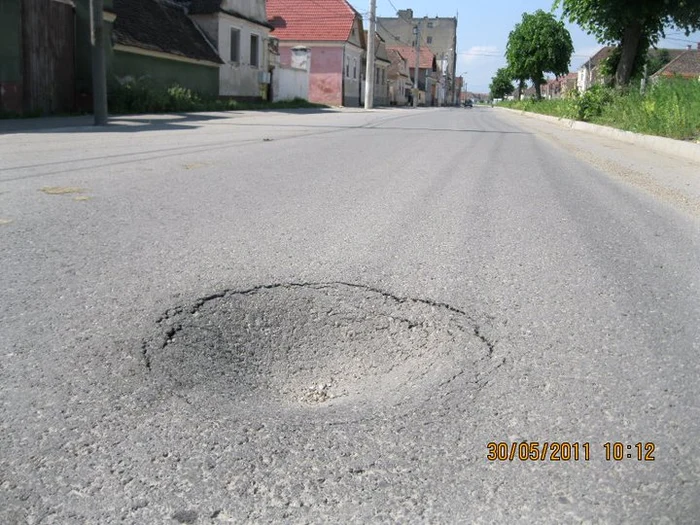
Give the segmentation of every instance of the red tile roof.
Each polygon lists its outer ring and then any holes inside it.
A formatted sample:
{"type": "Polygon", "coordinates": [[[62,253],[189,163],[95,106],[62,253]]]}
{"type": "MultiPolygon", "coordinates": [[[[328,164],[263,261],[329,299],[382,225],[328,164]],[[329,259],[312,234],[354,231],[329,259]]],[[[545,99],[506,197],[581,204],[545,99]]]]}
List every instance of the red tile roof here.
{"type": "Polygon", "coordinates": [[[281,40],[322,41],[347,41],[355,19],[360,16],[346,0],[267,0],[266,8],[269,22],[274,26],[273,36],[281,40]]]}
{"type": "Polygon", "coordinates": [[[671,76],[678,75],[689,78],[696,78],[700,77],[700,50],[687,50],[678,56],[658,71],[652,76],[671,76]]]}
{"type": "MultiPolygon", "coordinates": [[[[416,56],[415,48],[408,46],[387,46],[387,51],[392,50],[397,50],[407,61],[408,68],[415,68],[416,56]]],[[[420,56],[419,69],[433,69],[435,64],[435,56],[431,51],[423,45],[420,49],[420,56]]]]}

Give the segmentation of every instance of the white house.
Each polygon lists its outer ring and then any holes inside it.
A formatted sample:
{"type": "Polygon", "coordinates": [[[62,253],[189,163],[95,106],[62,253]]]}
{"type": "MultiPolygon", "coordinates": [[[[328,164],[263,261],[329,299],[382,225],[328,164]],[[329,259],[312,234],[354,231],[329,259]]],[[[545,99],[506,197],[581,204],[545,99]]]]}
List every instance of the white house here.
{"type": "Polygon", "coordinates": [[[206,35],[217,51],[223,63],[220,67],[219,84],[219,95],[243,99],[257,99],[266,95],[267,86],[270,82],[268,41],[272,27],[267,21],[265,0],[189,0],[187,7],[189,15],[206,35]]]}

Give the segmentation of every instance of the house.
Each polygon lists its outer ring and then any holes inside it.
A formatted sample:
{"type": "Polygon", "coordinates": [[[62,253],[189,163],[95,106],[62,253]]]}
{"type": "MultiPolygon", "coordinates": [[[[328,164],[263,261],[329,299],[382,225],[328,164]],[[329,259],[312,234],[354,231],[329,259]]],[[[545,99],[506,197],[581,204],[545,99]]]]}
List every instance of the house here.
{"type": "MultiPolygon", "coordinates": [[[[13,114],[32,113],[46,114],[73,111],[75,103],[75,76],[74,67],[76,55],[74,5],[70,0],[0,0],[0,112],[13,114]]],[[[106,0],[105,4],[110,6],[110,0],[106,0]]]]}
{"type": "Polygon", "coordinates": [[[603,84],[605,80],[602,70],[602,66],[605,60],[609,58],[615,48],[611,46],[605,46],[597,52],[578,69],[577,87],[579,92],[583,93],[592,86],[596,84],[603,84]]]}
{"type": "MultiPolygon", "coordinates": [[[[389,58],[385,42],[378,34],[375,34],[375,58],[374,67],[373,106],[385,106],[389,105],[389,91],[388,70],[391,65],[391,61],[389,58]]],[[[365,86],[364,83],[366,67],[366,58],[363,62],[362,75],[362,88],[361,104],[364,104],[364,90],[365,86]]],[[[365,30],[365,43],[368,38],[368,32],[365,30]]]]}
{"type": "MultiPolygon", "coordinates": [[[[214,47],[186,12],[185,6],[166,0],[113,0],[113,17],[108,65],[108,81],[122,82],[132,79],[147,78],[156,85],[167,86],[177,84],[205,95],[214,96],[219,95],[219,70],[222,62],[214,47]]],[[[81,36],[81,45],[89,46],[86,34],[81,36]]]]}
{"type": "Polygon", "coordinates": [[[416,56],[419,57],[418,76],[417,74],[419,95],[418,103],[424,105],[433,105],[435,101],[437,78],[437,63],[435,55],[428,49],[421,47],[418,56],[415,48],[408,46],[387,46],[388,51],[392,49],[397,51],[406,59],[409,69],[409,74],[411,79],[415,79],[416,56]]]}
{"type": "Polygon", "coordinates": [[[396,49],[388,48],[387,55],[390,60],[390,65],[388,69],[389,95],[389,101],[390,105],[395,105],[402,106],[407,104],[412,86],[410,71],[406,58],[396,49]]]}
{"type": "Polygon", "coordinates": [[[448,106],[457,103],[459,96],[459,91],[456,87],[457,39],[457,17],[429,17],[415,18],[412,9],[398,10],[396,17],[377,17],[377,32],[387,42],[387,46],[407,46],[411,47],[416,46],[414,28],[420,25],[421,47],[426,47],[436,56],[442,77],[438,79],[438,84],[444,87],[444,101],[448,106]]]}
{"type": "Polygon", "coordinates": [[[696,79],[700,80],[700,43],[697,49],[688,49],[681,53],[660,69],[651,76],[652,81],[661,78],[680,77],[690,79],[696,79]]]}
{"type": "Polygon", "coordinates": [[[307,48],[310,53],[309,101],[337,106],[359,106],[361,97],[362,67],[365,45],[362,17],[346,0],[267,0],[267,16],[274,29],[274,36],[279,39],[280,65],[291,66],[292,49],[301,46],[307,48]]]}
{"type": "Polygon", "coordinates": [[[186,7],[188,14],[216,49],[222,62],[219,67],[219,96],[234,98],[240,100],[253,100],[267,97],[267,86],[270,81],[270,63],[269,40],[272,26],[267,20],[265,0],[177,0],[186,7]]]}

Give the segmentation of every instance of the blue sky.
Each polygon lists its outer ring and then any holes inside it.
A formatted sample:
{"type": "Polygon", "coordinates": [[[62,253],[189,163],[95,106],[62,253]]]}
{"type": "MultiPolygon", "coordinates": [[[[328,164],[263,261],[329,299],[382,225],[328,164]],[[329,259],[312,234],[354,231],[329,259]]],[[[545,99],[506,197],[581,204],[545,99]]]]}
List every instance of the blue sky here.
{"type": "MultiPolygon", "coordinates": [[[[457,75],[463,73],[470,91],[487,92],[492,77],[497,69],[505,65],[504,52],[509,33],[520,20],[523,12],[533,12],[539,9],[550,11],[553,0],[524,0],[469,2],[450,0],[411,0],[407,3],[400,0],[377,0],[377,16],[396,17],[396,9],[413,8],[414,17],[431,16],[455,16],[458,12],[458,52],[457,75]]],[[[574,71],[601,47],[593,36],[588,35],[576,25],[565,23],[571,34],[575,49],[570,69],[574,71]]],[[[676,29],[670,29],[668,35],[669,39],[659,42],[661,47],[674,48],[684,48],[689,44],[696,45],[700,40],[700,32],[687,37],[676,29]]],[[[361,13],[366,14],[369,10],[369,1],[348,0],[361,13]]]]}

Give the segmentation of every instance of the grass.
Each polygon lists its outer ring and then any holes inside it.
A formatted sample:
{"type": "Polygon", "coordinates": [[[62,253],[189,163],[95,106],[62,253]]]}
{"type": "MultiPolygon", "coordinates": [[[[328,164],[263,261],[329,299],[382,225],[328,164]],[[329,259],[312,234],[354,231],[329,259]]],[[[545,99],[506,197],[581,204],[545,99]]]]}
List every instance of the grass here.
{"type": "Polygon", "coordinates": [[[533,100],[504,102],[499,105],[505,107],[610,126],[629,131],[684,140],[700,140],[700,81],[676,78],[662,80],[650,86],[645,95],[634,89],[624,91],[596,86],[582,95],[564,99],[535,101],[533,100]]]}
{"type": "MultiPolygon", "coordinates": [[[[277,102],[228,100],[204,96],[194,91],[178,85],[172,85],[168,87],[159,86],[145,79],[110,88],[108,102],[108,107],[110,115],[124,115],[129,114],[218,111],[273,110],[327,108],[328,106],[309,102],[304,99],[298,98],[277,102]]],[[[36,112],[21,114],[0,111],[0,119],[33,118],[42,116],[41,112],[36,112]]],[[[79,113],[61,115],[64,116],[73,116],[79,113]]]]}
{"type": "Polygon", "coordinates": [[[138,80],[113,88],[109,93],[109,110],[111,114],[167,113],[176,112],[209,111],[256,110],[300,109],[305,108],[325,108],[325,105],[311,103],[306,100],[298,98],[292,100],[275,102],[226,100],[212,97],[207,97],[187,88],[177,85],[166,87],[158,86],[146,80],[138,80]]]}

